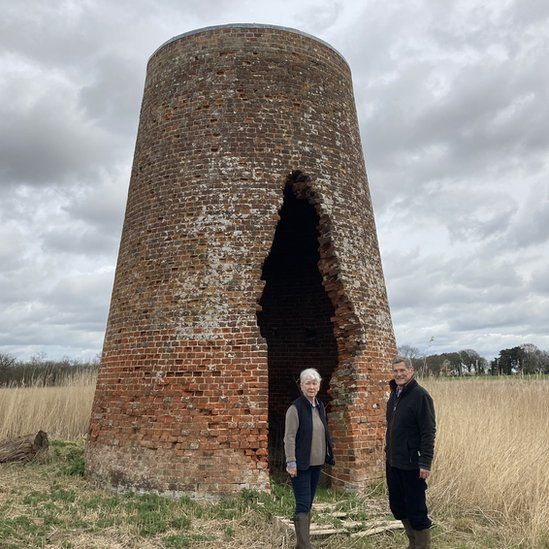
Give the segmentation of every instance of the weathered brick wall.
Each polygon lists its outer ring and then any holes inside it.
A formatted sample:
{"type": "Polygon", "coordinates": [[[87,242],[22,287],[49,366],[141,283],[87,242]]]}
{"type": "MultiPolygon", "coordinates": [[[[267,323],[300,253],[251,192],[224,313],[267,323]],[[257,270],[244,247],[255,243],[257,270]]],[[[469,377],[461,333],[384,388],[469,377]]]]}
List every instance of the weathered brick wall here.
{"type": "Polygon", "coordinates": [[[395,348],[358,128],[349,67],[338,53],[318,40],[287,29],[263,26],[224,26],[182,35],[161,47],[149,60],[127,206],[100,372],[92,414],[87,452],[87,470],[91,476],[122,488],[206,494],[268,487],[269,447],[268,419],[276,422],[271,431],[273,442],[285,408],[296,395],[295,380],[303,367],[317,365],[325,379],[337,462],[333,472],[349,488],[360,488],[379,470],[383,432],[383,410],[389,363],[395,348]],[[268,261],[279,218],[289,233],[268,261]],[[287,185],[285,209],[281,210],[287,185]]]}

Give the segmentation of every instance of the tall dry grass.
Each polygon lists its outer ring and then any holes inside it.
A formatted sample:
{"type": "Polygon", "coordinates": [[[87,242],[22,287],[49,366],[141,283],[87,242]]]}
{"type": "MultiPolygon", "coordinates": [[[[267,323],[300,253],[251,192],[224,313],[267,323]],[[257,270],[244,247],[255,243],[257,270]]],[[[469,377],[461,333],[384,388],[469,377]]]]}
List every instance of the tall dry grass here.
{"type": "Polygon", "coordinates": [[[479,524],[489,525],[498,530],[509,547],[544,547],[549,541],[549,379],[502,378],[501,379],[427,380],[422,381],[434,398],[437,414],[437,438],[436,453],[429,493],[433,508],[440,516],[449,513],[457,517],[481,517],[479,524]]]}
{"type": "Polygon", "coordinates": [[[46,432],[51,439],[74,440],[85,435],[88,428],[97,373],[93,371],[85,371],[67,379],[58,386],[43,386],[39,384],[23,387],[12,387],[0,388],[0,440],[27,434],[35,433],[40,429],[46,432]]]}

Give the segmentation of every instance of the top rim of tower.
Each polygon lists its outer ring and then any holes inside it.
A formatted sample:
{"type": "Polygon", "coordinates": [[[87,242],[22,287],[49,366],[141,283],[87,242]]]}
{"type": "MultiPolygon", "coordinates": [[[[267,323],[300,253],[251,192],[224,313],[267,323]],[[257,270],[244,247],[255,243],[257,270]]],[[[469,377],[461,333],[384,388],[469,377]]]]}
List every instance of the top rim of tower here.
{"type": "Polygon", "coordinates": [[[214,25],[196,29],[174,36],[159,46],[149,58],[149,61],[161,50],[166,46],[182,38],[198,34],[222,29],[239,28],[251,29],[255,28],[266,29],[272,29],[284,31],[302,36],[313,40],[323,45],[331,50],[335,53],[349,66],[348,62],[340,52],[328,43],[317,37],[294,28],[276,25],[255,23],[234,23],[232,24],[214,25]]]}

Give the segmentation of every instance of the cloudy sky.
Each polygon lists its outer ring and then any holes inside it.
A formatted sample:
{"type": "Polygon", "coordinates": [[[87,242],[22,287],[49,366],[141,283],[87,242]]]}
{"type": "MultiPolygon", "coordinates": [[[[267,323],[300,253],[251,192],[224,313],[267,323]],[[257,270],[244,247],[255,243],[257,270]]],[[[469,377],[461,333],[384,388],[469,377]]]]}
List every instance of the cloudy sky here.
{"type": "Polygon", "coordinates": [[[382,257],[397,340],[430,353],[472,348],[489,358],[504,348],[529,342],[549,350],[549,3],[545,0],[278,0],[154,0],[82,1],[0,0],[0,350],[24,359],[41,352],[54,359],[64,355],[85,360],[101,350],[124,211],[146,65],[154,49],[171,37],[199,27],[237,22],[274,24],[296,28],[326,40],[345,56],[352,69],[363,144],[375,210],[382,257]]]}

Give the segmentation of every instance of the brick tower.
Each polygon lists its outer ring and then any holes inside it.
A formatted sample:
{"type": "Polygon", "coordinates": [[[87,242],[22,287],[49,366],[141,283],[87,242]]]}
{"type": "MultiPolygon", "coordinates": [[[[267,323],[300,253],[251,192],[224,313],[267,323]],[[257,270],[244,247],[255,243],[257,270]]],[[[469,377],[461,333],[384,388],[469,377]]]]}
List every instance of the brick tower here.
{"type": "Polygon", "coordinates": [[[86,453],[88,475],[114,487],[175,494],[219,494],[247,488],[269,489],[269,470],[283,469],[282,437],[285,408],[299,395],[296,380],[302,368],[316,366],[323,378],[322,399],[327,403],[337,462],[331,473],[341,488],[360,490],[379,469],[382,458],[386,382],[395,345],[358,127],[349,67],[339,53],[322,41],[295,30],[266,25],[246,24],[205,28],[177,36],[160,47],[149,61],[122,237],[86,453]]]}

